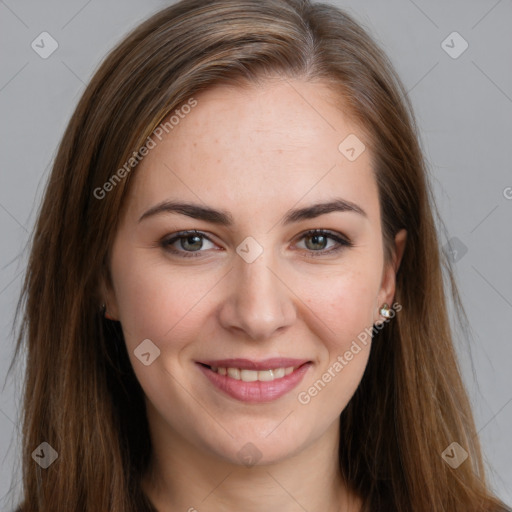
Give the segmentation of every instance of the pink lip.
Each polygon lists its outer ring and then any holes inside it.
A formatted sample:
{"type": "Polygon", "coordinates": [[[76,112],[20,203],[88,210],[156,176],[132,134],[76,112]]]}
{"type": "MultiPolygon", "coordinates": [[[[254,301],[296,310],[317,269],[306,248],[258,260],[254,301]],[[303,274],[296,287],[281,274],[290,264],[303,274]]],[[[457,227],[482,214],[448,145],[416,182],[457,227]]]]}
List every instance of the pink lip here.
{"type": "Polygon", "coordinates": [[[247,367],[247,364],[251,362],[247,360],[235,359],[211,362],[216,364],[204,363],[197,363],[198,367],[209,380],[213,384],[220,390],[229,396],[240,401],[250,403],[256,403],[269,402],[276,400],[290,391],[299,384],[310,367],[313,363],[305,361],[290,374],[274,381],[262,382],[258,381],[252,382],[246,382],[216,373],[204,365],[220,367],[228,367],[246,369],[270,369],[282,367],[298,366],[293,362],[298,360],[286,359],[273,359],[252,363],[252,367],[247,367]],[[275,362],[280,360],[280,365],[275,362]],[[288,364],[291,360],[293,364],[288,364]]]}
{"type": "Polygon", "coordinates": [[[235,368],[253,370],[264,370],[280,368],[297,367],[302,365],[308,362],[308,360],[304,359],[303,360],[291,358],[271,358],[259,361],[254,361],[241,358],[236,358],[232,359],[212,360],[197,361],[198,362],[211,367],[235,368]]]}

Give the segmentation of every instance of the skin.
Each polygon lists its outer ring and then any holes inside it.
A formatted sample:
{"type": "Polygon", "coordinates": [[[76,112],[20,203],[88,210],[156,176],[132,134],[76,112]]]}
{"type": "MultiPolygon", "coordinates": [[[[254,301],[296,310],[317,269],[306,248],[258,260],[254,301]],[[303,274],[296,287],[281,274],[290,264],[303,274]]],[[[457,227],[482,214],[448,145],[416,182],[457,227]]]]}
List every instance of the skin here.
{"type": "Polygon", "coordinates": [[[378,312],[382,303],[393,304],[396,272],[405,246],[406,232],[397,233],[393,261],[384,263],[378,193],[368,149],[351,163],[337,148],[348,134],[364,135],[335,105],[335,97],[326,85],[276,77],[256,87],[215,86],[195,96],[199,104],[140,162],[112,248],[110,265],[113,287],[103,286],[109,316],[120,321],[134,371],[145,393],[153,450],[152,467],[143,486],[159,511],[279,510],[285,512],[309,510],[358,511],[362,502],[344,483],[338,468],[339,417],[361,381],[371,344],[365,345],[308,404],[301,404],[296,397],[324,375],[364,329],[383,319],[378,312]],[[232,357],[260,360],[271,357],[296,357],[313,361],[302,382],[293,391],[269,403],[250,404],[233,399],[215,388],[197,367],[195,361],[232,357]],[[169,198],[230,211],[235,225],[227,227],[175,213],[162,213],[139,220],[142,213],[169,198]],[[284,226],[281,221],[288,210],[330,200],[336,196],[357,204],[367,216],[352,212],[333,212],[284,226]],[[177,232],[196,228],[210,239],[174,241],[175,255],[163,248],[159,241],[177,232]],[[338,244],[330,238],[318,241],[304,231],[324,228],[349,239],[354,245],[329,254],[338,244]],[[160,356],[145,367],[133,352],[147,338],[160,348],[160,356]],[[235,250],[250,235],[263,249],[263,254],[249,264],[235,250]],[[256,446],[260,457],[250,468],[242,464],[238,452],[249,442],[256,446]]]}

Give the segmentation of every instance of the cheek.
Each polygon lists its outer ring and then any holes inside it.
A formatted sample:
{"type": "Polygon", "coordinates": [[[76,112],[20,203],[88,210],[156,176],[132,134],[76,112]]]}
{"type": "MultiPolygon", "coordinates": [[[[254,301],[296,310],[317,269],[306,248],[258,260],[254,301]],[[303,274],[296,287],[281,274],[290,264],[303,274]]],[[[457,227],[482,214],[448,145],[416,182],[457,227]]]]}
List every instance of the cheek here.
{"type": "Polygon", "coordinates": [[[330,350],[343,350],[346,344],[356,337],[361,331],[373,325],[374,312],[379,285],[378,274],[373,270],[365,271],[355,270],[345,271],[332,275],[324,282],[318,282],[313,287],[309,281],[308,288],[303,288],[303,292],[308,298],[306,302],[313,313],[322,320],[324,327],[322,338],[330,350]]]}
{"type": "Polygon", "coordinates": [[[346,270],[330,277],[327,286],[310,287],[307,304],[315,316],[321,319],[323,327],[316,335],[321,342],[318,353],[322,355],[317,369],[313,375],[302,384],[298,399],[299,403],[317,408],[333,418],[344,409],[361,381],[370,353],[375,300],[380,282],[378,272],[374,270],[353,269],[349,271],[346,270]]]}
{"type": "Polygon", "coordinates": [[[201,310],[201,300],[209,290],[214,287],[215,282],[211,276],[195,274],[180,268],[173,269],[164,263],[153,261],[143,252],[132,251],[131,255],[125,258],[113,258],[115,273],[113,272],[118,309],[127,346],[133,350],[143,339],[150,338],[159,346],[169,345],[168,340],[174,340],[173,348],[179,348],[176,342],[183,338],[184,333],[201,324],[195,319],[201,310]]]}

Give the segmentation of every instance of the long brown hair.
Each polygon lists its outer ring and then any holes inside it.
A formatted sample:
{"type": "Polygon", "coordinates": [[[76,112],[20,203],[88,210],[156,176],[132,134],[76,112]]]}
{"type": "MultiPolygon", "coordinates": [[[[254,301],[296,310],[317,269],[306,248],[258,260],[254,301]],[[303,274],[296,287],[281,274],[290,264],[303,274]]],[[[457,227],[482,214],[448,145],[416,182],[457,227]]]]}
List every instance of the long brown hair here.
{"type": "Polygon", "coordinates": [[[506,506],[493,496],[486,483],[480,447],[469,402],[457,365],[447,310],[447,287],[463,315],[450,264],[439,247],[436,222],[440,225],[410,101],[388,58],[352,16],[330,5],[297,0],[183,0],[159,12],[132,31],[105,59],[83,94],[60,143],[31,242],[31,254],[16,317],[22,314],[14,361],[23,347],[26,351],[26,377],[24,391],[22,442],[23,512],[99,511],[136,512],[155,510],[141,489],[141,480],[147,468],[151,450],[143,393],[131,367],[119,323],[104,319],[99,310],[101,278],[109,279],[109,253],[136,164],[101,199],[96,192],[141,148],[158,125],[194,95],[214,84],[254,82],[271,75],[328,83],[366,135],[378,186],[387,259],[396,233],[403,227],[408,231],[407,245],[397,277],[396,300],[403,308],[393,321],[375,335],[368,365],[358,389],[340,417],[341,437],[339,463],[348,483],[363,496],[365,511],[435,512],[448,511],[495,511],[506,506]],[[455,470],[440,455],[455,440],[469,453],[469,458],[455,470]],[[31,454],[44,441],[57,451],[58,459],[45,470],[35,463],[31,454]]]}

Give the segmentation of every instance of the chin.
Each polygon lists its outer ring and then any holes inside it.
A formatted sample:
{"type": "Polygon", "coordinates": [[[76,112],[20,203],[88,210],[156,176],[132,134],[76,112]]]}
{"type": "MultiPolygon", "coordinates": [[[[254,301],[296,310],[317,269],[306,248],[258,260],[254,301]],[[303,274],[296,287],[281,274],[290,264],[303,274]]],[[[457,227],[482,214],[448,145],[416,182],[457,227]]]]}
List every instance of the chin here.
{"type": "Polygon", "coordinates": [[[248,467],[269,465],[281,462],[296,455],[306,443],[306,440],[301,440],[298,435],[286,434],[286,436],[280,436],[275,432],[268,435],[252,435],[248,433],[242,436],[227,440],[222,443],[207,443],[211,452],[215,456],[223,459],[231,464],[248,467]]]}

